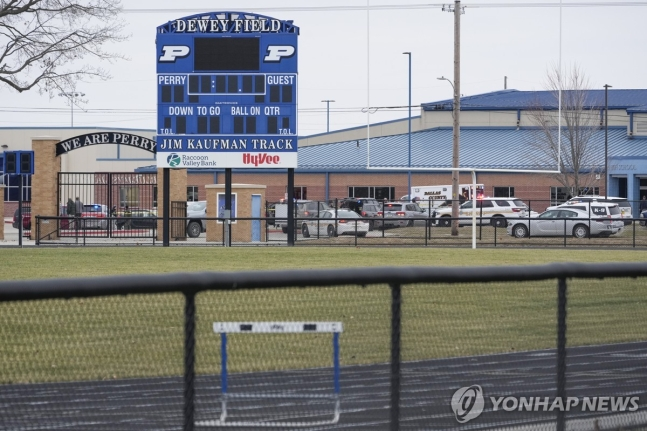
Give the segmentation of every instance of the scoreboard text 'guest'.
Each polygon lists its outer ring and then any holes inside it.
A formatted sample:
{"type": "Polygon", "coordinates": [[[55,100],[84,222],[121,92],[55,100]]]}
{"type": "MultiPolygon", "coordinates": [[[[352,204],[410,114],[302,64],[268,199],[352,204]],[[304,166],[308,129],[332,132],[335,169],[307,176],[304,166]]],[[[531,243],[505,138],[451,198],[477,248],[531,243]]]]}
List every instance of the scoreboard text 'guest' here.
{"type": "Polygon", "coordinates": [[[182,168],[297,168],[297,98],[298,76],[297,40],[300,29],[291,22],[247,12],[210,12],[173,20],[157,28],[156,50],[157,60],[157,166],[182,168]]]}

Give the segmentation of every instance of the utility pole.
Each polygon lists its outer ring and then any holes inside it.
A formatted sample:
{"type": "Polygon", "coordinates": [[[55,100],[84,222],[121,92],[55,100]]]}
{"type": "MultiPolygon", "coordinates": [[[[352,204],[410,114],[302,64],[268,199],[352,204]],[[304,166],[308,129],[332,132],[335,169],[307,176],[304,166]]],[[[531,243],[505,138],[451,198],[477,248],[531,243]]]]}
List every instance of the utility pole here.
{"type": "Polygon", "coordinates": [[[77,98],[85,96],[85,93],[79,92],[61,92],[63,93],[59,93],[59,96],[68,98],[70,102],[71,112],[71,127],[73,127],[73,116],[75,100],[77,98]]]}
{"type": "MultiPolygon", "coordinates": [[[[458,236],[458,216],[460,200],[459,199],[459,170],[460,124],[459,116],[460,110],[460,19],[461,11],[460,0],[456,0],[453,9],[449,6],[448,11],[454,13],[454,77],[453,88],[454,92],[453,113],[453,136],[452,175],[452,219],[451,236],[458,236]]],[[[471,210],[476,211],[476,207],[471,210]]],[[[443,6],[443,12],[446,7],[443,6]]]]}
{"type": "Polygon", "coordinates": [[[604,85],[605,93],[605,135],[604,144],[605,152],[604,156],[605,166],[604,172],[605,178],[604,176],[605,192],[605,199],[608,195],[608,89],[613,86],[606,84],[604,85]]]}
{"type": "Polygon", "coordinates": [[[329,117],[330,108],[330,104],[331,102],[335,102],[335,100],[322,100],[323,103],[324,101],[327,105],[327,133],[329,133],[329,126],[330,120],[329,122],[330,115],[329,117]]]}

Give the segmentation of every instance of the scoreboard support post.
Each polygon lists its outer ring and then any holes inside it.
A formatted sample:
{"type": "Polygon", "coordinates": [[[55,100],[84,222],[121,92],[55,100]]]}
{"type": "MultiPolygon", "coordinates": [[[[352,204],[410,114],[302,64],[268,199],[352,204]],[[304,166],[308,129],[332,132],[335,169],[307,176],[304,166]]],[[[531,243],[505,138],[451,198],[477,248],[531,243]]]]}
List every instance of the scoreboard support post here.
{"type": "Polygon", "coordinates": [[[295,223],[294,216],[295,212],[294,191],[294,168],[288,168],[287,189],[287,246],[294,246],[295,240],[295,223]]]}
{"type": "Polygon", "coordinates": [[[163,241],[163,247],[170,247],[170,234],[169,229],[170,225],[169,221],[170,213],[170,168],[163,168],[163,202],[164,200],[163,219],[162,225],[163,231],[162,235],[163,241]]]}
{"type": "Polygon", "coordinates": [[[232,168],[225,168],[225,211],[224,213],[227,220],[224,221],[223,225],[226,224],[227,229],[226,229],[224,238],[226,247],[231,247],[231,233],[230,224],[231,212],[232,182],[232,168]]]}

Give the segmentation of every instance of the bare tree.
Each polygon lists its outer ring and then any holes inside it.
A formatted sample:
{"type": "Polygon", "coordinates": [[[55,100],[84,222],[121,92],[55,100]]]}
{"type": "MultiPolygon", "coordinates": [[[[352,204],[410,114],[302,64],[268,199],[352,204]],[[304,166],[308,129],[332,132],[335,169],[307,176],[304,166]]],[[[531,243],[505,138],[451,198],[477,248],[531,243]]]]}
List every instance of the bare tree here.
{"type": "Polygon", "coordinates": [[[558,67],[553,67],[547,78],[547,87],[554,98],[552,102],[544,100],[534,102],[528,113],[530,121],[537,128],[530,143],[530,153],[537,166],[543,169],[559,167],[560,173],[552,175],[561,184],[576,194],[581,190],[596,184],[595,173],[600,167],[600,156],[595,150],[593,137],[599,129],[599,107],[593,106],[593,101],[588,80],[577,66],[573,66],[569,71],[562,75],[558,67]],[[561,90],[561,141],[558,134],[559,120],[557,107],[560,95],[561,90]],[[553,105],[546,109],[545,105],[553,105]]]}
{"type": "Polygon", "coordinates": [[[124,25],[118,20],[121,9],[121,0],[0,0],[0,82],[20,92],[37,88],[40,93],[48,93],[51,97],[60,91],[74,90],[77,82],[92,78],[109,79],[110,75],[97,64],[103,61],[111,62],[124,57],[120,54],[106,52],[103,47],[108,43],[122,41],[127,38],[121,34],[124,25]]]}

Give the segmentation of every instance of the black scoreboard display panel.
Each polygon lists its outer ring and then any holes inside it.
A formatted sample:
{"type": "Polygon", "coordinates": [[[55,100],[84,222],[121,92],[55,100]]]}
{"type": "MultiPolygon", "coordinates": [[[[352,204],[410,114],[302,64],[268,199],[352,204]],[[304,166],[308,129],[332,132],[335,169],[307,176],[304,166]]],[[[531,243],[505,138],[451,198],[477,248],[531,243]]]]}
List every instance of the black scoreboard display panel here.
{"type": "Polygon", "coordinates": [[[178,19],[158,27],[157,41],[158,127],[157,135],[158,167],[264,167],[297,167],[297,45],[298,29],[291,22],[243,12],[212,12],[178,19]]]}

